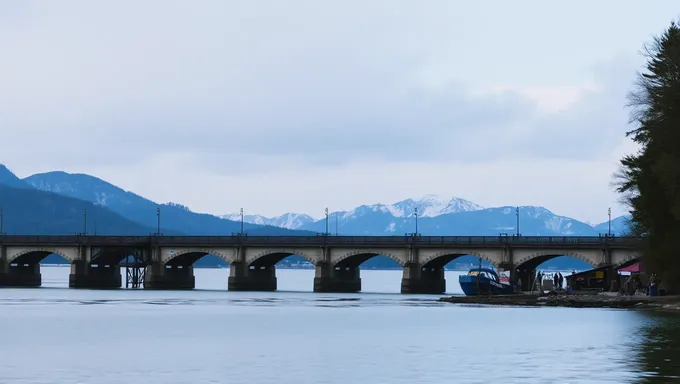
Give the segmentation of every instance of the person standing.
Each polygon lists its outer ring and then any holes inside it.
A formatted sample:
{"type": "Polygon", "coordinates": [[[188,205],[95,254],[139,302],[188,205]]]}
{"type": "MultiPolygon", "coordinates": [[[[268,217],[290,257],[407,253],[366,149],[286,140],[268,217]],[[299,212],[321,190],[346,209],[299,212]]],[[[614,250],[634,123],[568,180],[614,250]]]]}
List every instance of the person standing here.
{"type": "Polygon", "coordinates": [[[564,278],[560,271],[559,273],[558,271],[558,278],[559,288],[560,290],[563,289],[564,278]]]}

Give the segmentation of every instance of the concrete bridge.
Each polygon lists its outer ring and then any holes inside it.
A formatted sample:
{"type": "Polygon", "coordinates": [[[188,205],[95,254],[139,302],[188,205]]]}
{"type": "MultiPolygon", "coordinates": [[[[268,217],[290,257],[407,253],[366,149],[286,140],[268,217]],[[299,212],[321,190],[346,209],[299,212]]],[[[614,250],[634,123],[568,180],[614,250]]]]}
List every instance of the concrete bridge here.
{"type": "Polygon", "coordinates": [[[470,236],[264,236],[54,236],[0,235],[0,286],[41,286],[40,261],[50,254],[59,254],[72,265],[68,285],[75,288],[121,288],[120,262],[130,256],[134,256],[144,270],[144,289],[194,289],[193,263],[208,254],[218,257],[230,264],[228,290],[277,290],[275,264],[291,254],[301,256],[315,266],[314,292],[357,292],[361,290],[360,265],[374,256],[381,255],[391,258],[403,267],[401,293],[442,293],[447,290],[443,266],[462,255],[471,255],[486,260],[500,269],[510,271],[512,281],[521,278],[522,284],[528,286],[537,266],[554,257],[569,256],[583,260],[594,267],[607,266],[614,268],[624,266],[639,259],[638,249],[641,239],[634,237],[470,236]]]}

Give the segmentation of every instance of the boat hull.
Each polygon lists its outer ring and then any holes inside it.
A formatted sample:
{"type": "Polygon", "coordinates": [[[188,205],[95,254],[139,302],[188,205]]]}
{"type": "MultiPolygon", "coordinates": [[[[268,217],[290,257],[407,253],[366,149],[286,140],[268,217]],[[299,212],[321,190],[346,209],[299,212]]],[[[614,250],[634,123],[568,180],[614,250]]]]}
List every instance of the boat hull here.
{"type": "Polygon", "coordinates": [[[515,292],[512,286],[508,284],[503,284],[484,277],[470,276],[460,276],[459,281],[461,288],[466,296],[487,295],[511,294],[515,292]]]}

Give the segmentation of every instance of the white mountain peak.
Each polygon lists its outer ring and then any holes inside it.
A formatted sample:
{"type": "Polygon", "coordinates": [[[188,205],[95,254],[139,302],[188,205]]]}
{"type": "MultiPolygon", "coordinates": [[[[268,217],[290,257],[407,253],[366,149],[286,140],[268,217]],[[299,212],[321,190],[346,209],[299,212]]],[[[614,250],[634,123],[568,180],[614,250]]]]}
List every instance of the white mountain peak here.
{"type": "Polygon", "coordinates": [[[400,217],[410,217],[414,215],[417,207],[419,217],[435,217],[444,214],[480,210],[484,208],[467,200],[455,197],[443,197],[439,195],[432,194],[428,194],[416,199],[411,198],[394,203],[392,206],[401,213],[400,217]]]}
{"type": "MultiPolygon", "coordinates": [[[[433,194],[429,194],[416,198],[409,198],[389,205],[380,203],[369,205],[362,205],[348,211],[341,211],[329,212],[329,217],[333,219],[337,216],[341,221],[347,221],[380,212],[398,218],[406,218],[413,217],[417,208],[419,217],[435,217],[443,214],[481,210],[485,208],[467,200],[455,197],[444,197],[433,194]]],[[[244,221],[248,223],[266,225],[271,225],[291,229],[297,229],[314,222],[325,218],[325,216],[315,217],[308,214],[294,213],[288,213],[275,217],[267,217],[259,215],[244,215],[244,221]]],[[[230,213],[218,217],[229,220],[240,221],[240,213],[230,213]]]]}
{"type": "MultiPolygon", "coordinates": [[[[305,214],[293,213],[286,213],[282,215],[273,217],[267,217],[260,215],[244,215],[243,220],[247,223],[262,225],[268,225],[291,229],[297,229],[304,225],[316,221],[310,216],[305,214]]],[[[219,218],[235,221],[241,221],[241,215],[239,211],[238,213],[230,213],[218,216],[219,218]]]]}

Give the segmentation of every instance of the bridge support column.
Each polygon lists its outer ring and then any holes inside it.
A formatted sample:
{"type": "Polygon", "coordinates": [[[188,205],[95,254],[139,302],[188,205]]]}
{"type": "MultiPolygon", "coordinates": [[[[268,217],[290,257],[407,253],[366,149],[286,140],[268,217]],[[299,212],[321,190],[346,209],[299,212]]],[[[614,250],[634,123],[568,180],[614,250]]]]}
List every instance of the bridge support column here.
{"type": "Polygon", "coordinates": [[[73,288],[94,289],[116,289],[121,287],[122,281],[120,269],[119,265],[92,265],[83,260],[76,260],[71,265],[71,272],[69,275],[69,287],[73,288]]]}
{"type": "Polygon", "coordinates": [[[515,274],[520,281],[520,291],[536,291],[537,286],[536,277],[536,268],[526,268],[524,269],[513,269],[515,272],[515,274]]]}
{"type": "Polygon", "coordinates": [[[605,278],[607,283],[606,288],[607,291],[616,292],[620,290],[620,284],[618,272],[611,264],[605,271],[605,278]]]}
{"type": "Polygon", "coordinates": [[[177,265],[164,265],[158,262],[154,262],[146,267],[144,285],[144,289],[169,290],[189,290],[195,288],[195,279],[193,271],[193,266],[177,265]]]}
{"type": "Polygon", "coordinates": [[[0,246],[0,287],[39,287],[41,284],[41,276],[39,262],[33,265],[17,264],[19,263],[11,264],[7,262],[7,254],[5,246],[0,246]]]}
{"type": "Polygon", "coordinates": [[[230,264],[230,275],[228,279],[228,290],[235,291],[275,291],[277,288],[277,281],[274,265],[268,266],[264,265],[260,266],[248,266],[243,262],[238,261],[230,264]]]}
{"type": "Polygon", "coordinates": [[[403,274],[401,286],[401,293],[406,294],[441,294],[446,292],[446,287],[445,272],[443,267],[439,268],[424,268],[418,263],[411,262],[406,264],[403,268],[403,274]]]}
{"type": "Polygon", "coordinates": [[[41,287],[41,279],[40,266],[39,264],[29,265],[17,264],[13,265],[9,265],[3,262],[2,261],[0,268],[0,287],[41,287]]]}
{"type": "Polygon", "coordinates": [[[314,292],[337,293],[356,293],[361,291],[361,282],[359,266],[344,266],[332,268],[329,262],[317,262],[315,273],[314,284],[314,292]]]}

